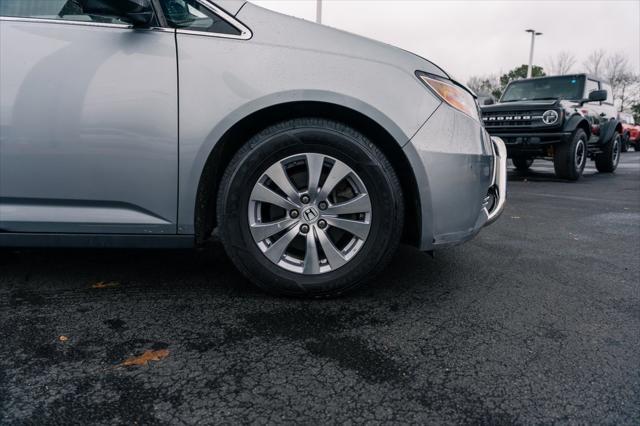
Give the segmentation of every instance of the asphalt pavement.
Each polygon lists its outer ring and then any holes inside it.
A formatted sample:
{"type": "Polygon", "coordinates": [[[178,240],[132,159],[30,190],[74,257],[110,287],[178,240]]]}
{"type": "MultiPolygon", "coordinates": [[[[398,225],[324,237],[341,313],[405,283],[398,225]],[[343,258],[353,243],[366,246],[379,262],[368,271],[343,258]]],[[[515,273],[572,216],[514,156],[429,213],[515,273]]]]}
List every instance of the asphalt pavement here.
{"type": "Polygon", "coordinates": [[[640,153],[629,152],[614,175],[600,175],[590,166],[576,184],[554,179],[551,164],[538,160],[529,174],[509,173],[509,202],[501,219],[467,244],[437,252],[435,258],[403,246],[389,268],[364,289],[338,300],[308,301],[274,298],[256,290],[235,271],[218,244],[201,251],[28,250],[0,256],[0,424],[82,424],[335,423],[512,424],[517,423],[640,424],[640,153]]]}

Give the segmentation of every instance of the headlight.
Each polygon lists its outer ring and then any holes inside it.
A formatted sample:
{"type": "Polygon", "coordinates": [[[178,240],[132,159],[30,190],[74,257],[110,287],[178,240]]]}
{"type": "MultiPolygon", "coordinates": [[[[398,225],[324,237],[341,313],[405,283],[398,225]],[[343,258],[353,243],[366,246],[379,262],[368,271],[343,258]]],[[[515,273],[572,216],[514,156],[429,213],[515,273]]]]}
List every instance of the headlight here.
{"type": "Polygon", "coordinates": [[[479,117],[477,104],[473,96],[466,90],[452,83],[431,77],[428,75],[417,71],[416,75],[445,102],[454,108],[466,114],[474,119],[479,121],[479,117]]]}

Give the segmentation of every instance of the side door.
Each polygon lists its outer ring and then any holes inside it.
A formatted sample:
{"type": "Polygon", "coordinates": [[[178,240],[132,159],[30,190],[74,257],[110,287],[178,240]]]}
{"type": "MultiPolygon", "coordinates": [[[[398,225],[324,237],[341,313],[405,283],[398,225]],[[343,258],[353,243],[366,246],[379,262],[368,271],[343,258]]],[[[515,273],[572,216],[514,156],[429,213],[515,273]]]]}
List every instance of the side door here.
{"type": "Polygon", "coordinates": [[[600,82],[600,86],[601,90],[605,90],[607,93],[607,99],[601,103],[602,110],[601,113],[601,118],[605,123],[609,121],[617,119],[617,110],[614,103],[614,99],[611,84],[604,82],[600,82]]]}
{"type": "Polygon", "coordinates": [[[85,15],[78,0],[1,0],[0,5],[0,232],[47,233],[103,233],[136,234],[176,233],[177,211],[178,150],[177,73],[175,31],[166,29],[134,29],[126,22],[114,17],[85,15]]]}
{"type": "Polygon", "coordinates": [[[197,196],[201,174],[212,147],[222,135],[215,135],[214,131],[219,125],[232,124],[223,122],[231,113],[261,92],[261,88],[248,84],[244,74],[238,77],[237,70],[243,69],[252,74],[261,72],[255,68],[261,51],[259,47],[250,48],[247,42],[252,36],[251,30],[233,16],[244,5],[243,1],[225,1],[224,6],[231,9],[223,9],[210,0],[159,0],[167,27],[175,29],[179,64],[180,112],[179,199],[180,201],[178,234],[193,234],[195,230],[194,221],[197,196]]]}
{"type": "MultiPolygon", "coordinates": [[[[592,143],[598,140],[601,126],[601,118],[600,116],[602,109],[600,102],[588,102],[583,105],[582,110],[590,124],[591,128],[591,137],[590,142],[592,143]]],[[[585,98],[587,98],[592,91],[600,90],[599,81],[588,78],[587,77],[585,85],[585,98]]]]}

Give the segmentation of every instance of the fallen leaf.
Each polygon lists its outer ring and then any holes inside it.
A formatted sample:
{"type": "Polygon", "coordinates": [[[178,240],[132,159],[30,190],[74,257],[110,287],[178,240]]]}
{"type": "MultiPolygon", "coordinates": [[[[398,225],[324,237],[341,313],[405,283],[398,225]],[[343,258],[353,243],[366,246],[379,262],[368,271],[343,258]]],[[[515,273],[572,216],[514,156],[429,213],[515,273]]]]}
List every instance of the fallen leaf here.
{"type": "Polygon", "coordinates": [[[155,351],[151,350],[145,351],[142,355],[135,357],[130,358],[121,363],[120,366],[138,366],[147,365],[151,361],[159,361],[165,358],[169,355],[169,350],[165,349],[155,351]]]}
{"type": "Polygon", "coordinates": [[[92,285],[92,288],[97,289],[101,289],[118,287],[120,284],[117,282],[106,282],[100,281],[102,282],[98,282],[92,285]]]}
{"type": "Polygon", "coordinates": [[[69,337],[62,335],[60,336],[59,337],[59,341],[64,342],[68,341],[69,339],[69,337]]]}

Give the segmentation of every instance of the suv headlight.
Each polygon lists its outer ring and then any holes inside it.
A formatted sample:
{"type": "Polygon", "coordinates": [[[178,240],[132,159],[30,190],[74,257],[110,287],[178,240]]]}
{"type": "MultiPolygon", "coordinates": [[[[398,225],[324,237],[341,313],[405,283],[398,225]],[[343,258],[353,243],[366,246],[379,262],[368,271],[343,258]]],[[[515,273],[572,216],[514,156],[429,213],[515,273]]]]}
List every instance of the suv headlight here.
{"type": "Polygon", "coordinates": [[[468,91],[452,82],[441,79],[419,71],[415,73],[434,93],[449,105],[476,120],[479,121],[479,113],[477,103],[472,95],[468,91]]]}

